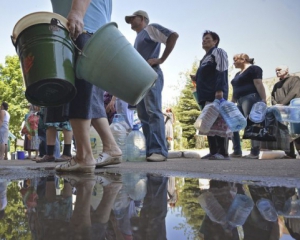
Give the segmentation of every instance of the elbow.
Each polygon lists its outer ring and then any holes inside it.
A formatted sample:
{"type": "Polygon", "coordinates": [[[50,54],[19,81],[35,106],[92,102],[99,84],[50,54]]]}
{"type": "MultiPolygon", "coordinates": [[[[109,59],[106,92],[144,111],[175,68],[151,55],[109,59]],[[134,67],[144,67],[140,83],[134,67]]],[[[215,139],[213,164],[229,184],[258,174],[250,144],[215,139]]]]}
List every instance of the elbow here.
{"type": "Polygon", "coordinates": [[[179,38],[179,34],[176,32],[172,33],[174,34],[174,38],[177,39],[179,38]]]}
{"type": "Polygon", "coordinates": [[[169,40],[175,43],[179,37],[178,33],[174,32],[169,36],[168,40],[169,40]]]}

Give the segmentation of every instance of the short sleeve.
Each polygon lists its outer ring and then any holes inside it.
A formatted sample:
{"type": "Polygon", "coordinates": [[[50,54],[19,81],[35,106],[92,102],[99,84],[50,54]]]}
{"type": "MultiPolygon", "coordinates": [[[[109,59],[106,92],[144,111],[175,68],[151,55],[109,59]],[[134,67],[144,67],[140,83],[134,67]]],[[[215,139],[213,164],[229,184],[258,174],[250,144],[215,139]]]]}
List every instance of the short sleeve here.
{"type": "Polygon", "coordinates": [[[168,37],[175,32],[162,26],[158,24],[149,24],[145,29],[148,33],[152,41],[161,43],[166,44],[168,37]]]}
{"type": "Polygon", "coordinates": [[[257,66],[253,66],[253,79],[262,79],[263,70],[261,68],[257,66]]]}

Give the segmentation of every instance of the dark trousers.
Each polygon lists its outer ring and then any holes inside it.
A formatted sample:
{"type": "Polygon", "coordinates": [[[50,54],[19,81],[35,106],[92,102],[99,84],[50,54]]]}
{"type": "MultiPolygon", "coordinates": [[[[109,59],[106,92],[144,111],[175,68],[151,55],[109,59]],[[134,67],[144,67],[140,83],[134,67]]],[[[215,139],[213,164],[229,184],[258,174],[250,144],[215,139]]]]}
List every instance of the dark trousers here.
{"type": "Polygon", "coordinates": [[[286,154],[287,155],[294,158],[296,157],[296,152],[297,151],[298,151],[300,155],[300,138],[298,138],[296,139],[290,143],[290,151],[287,151],[285,152],[286,154]],[[296,145],[296,151],[295,152],[295,147],[296,145]],[[294,145],[295,143],[295,146],[294,145]]]}
{"type": "MultiPolygon", "coordinates": [[[[244,116],[246,118],[248,117],[251,111],[253,105],[257,102],[261,101],[260,95],[256,93],[252,93],[252,94],[247,95],[238,99],[237,102],[237,106],[241,112],[244,116]]],[[[240,141],[240,137],[239,132],[234,132],[233,134],[233,138],[232,138],[234,153],[237,154],[241,154],[242,152],[241,144],[240,141]]],[[[260,150],[259,145],[259,143],[257,141],[251,140],[251,154],[255,155],[259,155],[260,150]]]]}
{"type": "Polygon", "coordinates": [[[224,156],[228,156],[228,138],[226,138],[218,136],[207,136],[208,140],[209,149],[211,154],[215,154],[218,153],[224,156]]]}
{"type": "Polygon", "coordinates": [[[138,217],[136,222],[139,226],[137,230],[133,230],[134,239],[139,240],[166,240],[166,225],[165,220],[167,213],[167,186],[168,178],[166,177],[147,175],[147,193],[144,199],[143,206],[141,210],[140,217],[138,217]]]}

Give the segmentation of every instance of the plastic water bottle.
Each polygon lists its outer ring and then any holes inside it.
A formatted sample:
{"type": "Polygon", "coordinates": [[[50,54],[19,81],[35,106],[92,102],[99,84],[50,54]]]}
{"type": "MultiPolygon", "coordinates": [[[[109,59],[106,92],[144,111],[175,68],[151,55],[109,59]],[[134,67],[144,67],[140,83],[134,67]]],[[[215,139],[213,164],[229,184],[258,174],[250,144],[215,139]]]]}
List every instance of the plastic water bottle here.
{"type": "Polygon", "coordinates": [[[263,218],[268,221],[274,222],[277,221],[278,217],[277,213],[273,204],[269,199],[261,198],[261,199],[257,201],[256,205],[263,218]]]}
{"type": "Polygon", "coordinates": [[[194,124],[194,127],[200,131],[198,132],[205,133],[209,132],[209,131],[219,115],[220,107],[220,101],[216,99],[213,102],[206,105],[201,112],[201,113],[194,124]]]}
{"type": "Polygon", "coordinates": [[[125,121],[122,115],[116,114],[115,115],[111,124],[110,127],[112,133],[116,142],[120,148],[122,152],[122,158],[123,160],[127,160],[127,149],[126,145],[127,133],[126,127],[125,129],[124,124],[125,121]]]}
{"type": "Polygon", "coordinates": [[[300,218],[300,199],[289,199],[285,202],[283,210],[283,215],[288,218],[300,218]]]}
{"type": "Polygon", "coordinates": [[[134,125],[132,130],[129,134],[127,138],[127,156],[128,156],[127,160],[132,162],[141,161],[146,161],[146,140],[144,135],[140,130],[139,132],[139,127],[138,125],[134,125]]]}
{"type": "Polygon", "coordinates": [[[294,121],[290,124],[290,132],[293,134],[300,134],[300,98],[295,98],[290,101],[290,106],[296,107],[291,115],[291,119],[294,121]]]}
{"type": "Polygon", "coordinates": [[[227,215],[228,224],[234,227],[238,226],[242,226],[245,222],[250,214],[254,206],[254,204],[253,200],[249,197],[245,195],[240,194],[236,194],[234,199],[229,209],[227,215]]]}
{"type": "Polygon", "coordinates": [[[103,149],[103,145],[101,139],[99,135],[93,126],[91,126],[90,129],[90,142],[92,150],[92,151],[94,158],[98,158],[99,154],[102,153],[103,149]]]}
{"type": "Polygon", "coordinates": [[[226,214],[223,208],[219,203],[211,192],[205,192],[199,196],[199,202],[201,206],[204,210],[210,219],[211,221],[222,224],[223,226],[226,222],[226,214]]]}
{"type": "Polygon", "coordinates": [[[247,122],[245,118],[237,107],[234,103],[229,101],[223,100],[220,104],[220,113],[223,118],[231,131],[234,132],[236,132],[245,128],[247,124],[247,122]]]}
{"type": "Polygon", "coordinates": [[[264,121],[267,109],[267,105],[263,102],[257,102],[252,106],[251,111],[249,117],[252,122],[257,123],[262,123],[260,122],[264,121]]]}

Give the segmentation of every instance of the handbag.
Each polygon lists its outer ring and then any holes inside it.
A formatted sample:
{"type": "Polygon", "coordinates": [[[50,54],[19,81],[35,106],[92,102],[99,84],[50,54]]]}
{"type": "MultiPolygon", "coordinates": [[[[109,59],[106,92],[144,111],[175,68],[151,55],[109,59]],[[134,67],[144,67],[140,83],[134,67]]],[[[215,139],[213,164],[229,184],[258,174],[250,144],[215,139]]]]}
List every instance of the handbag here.
{"type": "Polygon", "coordinates": [[[244,131],[243,139],[248,139],[262,141],[273,142],[277,141],[276,135],[277,125],[278,127],[278,122],[272,112],[268,112],[265,117],[264,121],[260,123],[255,123],[250,120],[248,116],[247,121],[247,125],[244,131]]]}

